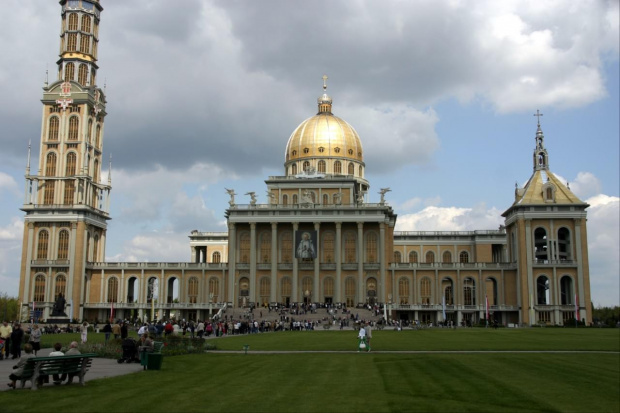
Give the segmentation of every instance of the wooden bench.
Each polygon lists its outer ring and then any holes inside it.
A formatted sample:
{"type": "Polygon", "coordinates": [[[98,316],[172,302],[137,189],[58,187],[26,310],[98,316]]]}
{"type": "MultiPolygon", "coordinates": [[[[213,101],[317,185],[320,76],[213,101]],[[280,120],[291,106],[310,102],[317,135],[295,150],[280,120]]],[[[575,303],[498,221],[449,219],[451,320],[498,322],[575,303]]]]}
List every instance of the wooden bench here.
{"type": "Polygon", "coordinates": [[[58,375],[67,374],[70,381],[73,376],[78,376],[81,385],[84,385],[84,376],[92,364],[92,359],[98,355],[91,352],[87,354],[48,357],[35,357],[29,359],[19,380],[21,383],[21,388],[24,388],[26,381],[31,381],[32,386],[32,390],[37,390],[40,377],[57,374],[58,375]]]}

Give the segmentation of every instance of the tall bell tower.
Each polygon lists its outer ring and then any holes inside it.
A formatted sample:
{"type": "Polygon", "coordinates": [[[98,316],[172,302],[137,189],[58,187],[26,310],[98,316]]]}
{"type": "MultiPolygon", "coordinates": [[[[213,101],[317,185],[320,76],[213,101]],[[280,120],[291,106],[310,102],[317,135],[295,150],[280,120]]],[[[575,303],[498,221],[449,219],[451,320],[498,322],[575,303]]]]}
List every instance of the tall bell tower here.
{"type": "Polygon", "coordinates": [[[57,62],[57,79],[50,83],[46,80],[43,89],[43,107],[38,168],[31,171],[29,147],[25,179],[26,186],[24,204],[21,210],[25,212],[19,297],[22,304],[20,317],[45,320],[59,315],[73,319],[81,319],[83,312],[81,307],[92,262],[104,261],[106,229],[109,216],[109,198],[111,187],[111,176],[109,172],[106,184],[101,179],[104,121],[106,114],[106,100],[104,91],[97,86],[97,62],[100,16],[103,9],[97,0],[61,0],[60,58],[57,62]],[[59,311],[53,307],[61,293],[66,306],[59,311]]]}

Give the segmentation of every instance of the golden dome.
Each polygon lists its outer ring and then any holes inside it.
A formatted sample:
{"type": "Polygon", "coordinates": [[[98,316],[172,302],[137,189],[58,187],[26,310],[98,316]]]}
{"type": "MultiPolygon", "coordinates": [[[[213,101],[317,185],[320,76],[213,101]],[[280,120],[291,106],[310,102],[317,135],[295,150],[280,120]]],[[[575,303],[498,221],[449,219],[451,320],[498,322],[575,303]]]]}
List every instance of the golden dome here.
{"type": "Polygon", "coordinates": [[[327,112],[323,112],[307,119],[300,124],[290,136],[286,149],[286,162],[308,158],[343,158],[363,162],[363,152],[360,138],[352,126],[342,119],[327,112]]]}

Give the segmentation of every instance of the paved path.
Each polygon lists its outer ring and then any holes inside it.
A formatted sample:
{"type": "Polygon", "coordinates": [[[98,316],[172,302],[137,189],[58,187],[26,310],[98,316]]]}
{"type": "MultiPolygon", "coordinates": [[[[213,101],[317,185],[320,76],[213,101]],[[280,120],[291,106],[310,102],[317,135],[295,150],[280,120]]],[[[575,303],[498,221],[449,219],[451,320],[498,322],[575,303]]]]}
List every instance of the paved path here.
{"type": "MultiPolygon", "coordinates": [[[[143,371],[143,367],[138,363],[122,364],[118,364],[116,359],[98,358],[94,358],[91,367],[85,376],[85,381],[118,376],[143,371]]],[[[16,360],[4,359],[0,361],[0,391],[11,390],[7,385],[9,381],[8,376],[12,371],[12,367],[16,364],[16,360]]],[[[37,355],[43,357],[48,355],[52,349],[48,348],[39,351],[37,355]]],[[[31,385],[31,381],[27,381],[24,389],[30,389],[31,385]]],[[[43,386],[54,386],[51,380],[49,384],[43,386]]],[[[72,385],[76,385],[75,379],[72,385]]],[[[17,384],[19,391],[19,381],[17,384]]]]}

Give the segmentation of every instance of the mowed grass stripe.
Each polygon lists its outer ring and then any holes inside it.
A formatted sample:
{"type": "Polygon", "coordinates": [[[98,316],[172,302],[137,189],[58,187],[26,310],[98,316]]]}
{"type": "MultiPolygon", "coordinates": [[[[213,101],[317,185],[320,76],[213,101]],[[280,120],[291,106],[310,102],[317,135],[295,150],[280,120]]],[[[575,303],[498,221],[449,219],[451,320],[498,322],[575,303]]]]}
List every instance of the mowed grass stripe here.
{"type": "Polygon", "coordinates": [[[6,392],[1,394],[3,408],[17,412],[57,411],[68,412],[132,411],[289,412],[342,412],[477,411],[500,412],[529,411],[592,411],[603,412],[619,410],[620,354],[444,354],[440,353],[415,355],[362,353],[358,354],[219,354],[215,353],[165,358],[162,371],[150,371],[109,379],[88,382],[86,387],[72,386],[47,386],[36,392],[36,403],[31,390],[6,392]]]}

